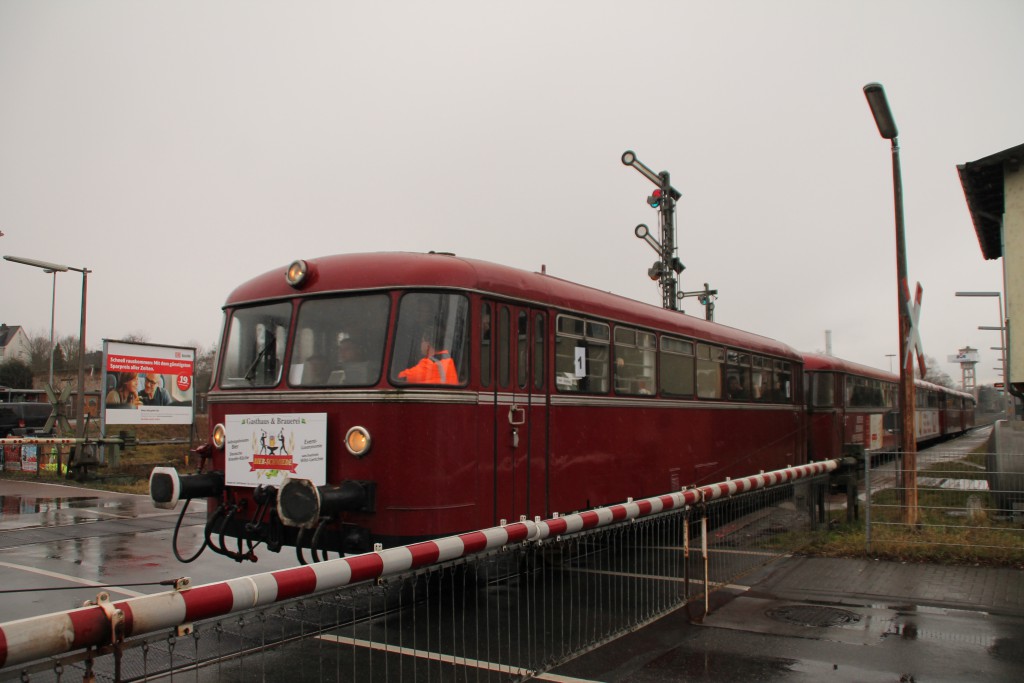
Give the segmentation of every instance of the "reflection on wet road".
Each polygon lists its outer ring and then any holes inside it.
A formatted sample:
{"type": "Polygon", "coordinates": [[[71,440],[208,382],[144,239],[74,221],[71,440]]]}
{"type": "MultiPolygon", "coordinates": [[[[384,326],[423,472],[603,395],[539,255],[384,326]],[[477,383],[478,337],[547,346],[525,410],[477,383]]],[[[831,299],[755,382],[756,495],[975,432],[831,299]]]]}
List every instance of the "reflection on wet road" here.
{"type": "MultiPolygon", "coordinates": [[[[48,483],[5,480],[0,481],[0,566],[2,570],[0,622],[74,608],[95,597],[101,589],[110,593],[113,600],[168,590],[167,583],[185,575],[191,578],[194,585],[223,580],[237,575],[295,566],[294,554],[261,553],[259,564],[241,566],[207,552],[193,564],[182,564],[172,555],[171,538],[180,510],[157,510],[147,496],[94,491],[48,483]]],[[[182,552],[197,549],[202,542],[204,506],[191,506],[178,536],[182,552]]]]}

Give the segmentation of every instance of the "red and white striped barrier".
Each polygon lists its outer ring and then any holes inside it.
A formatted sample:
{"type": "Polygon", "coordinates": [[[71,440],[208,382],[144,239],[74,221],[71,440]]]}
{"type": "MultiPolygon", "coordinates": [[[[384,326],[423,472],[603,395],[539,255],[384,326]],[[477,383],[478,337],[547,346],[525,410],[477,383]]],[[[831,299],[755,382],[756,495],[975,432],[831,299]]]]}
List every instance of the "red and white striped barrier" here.
{"type": "MultiPolygon", "coordinates": [[[[81,439],[73,437],[11,437],[9,438],[0,438],[0,446],[40,445],[75,445],[89,442],[89,439],[81,439]]],[[[93,442],[100,441],[93,438],[93,442]]],[[[116,440],[120,443],[120,438],[116,440]]]]}
{"type": "Polygon", "coordinates": [[[769,472],[646,499],[614,505],[537,522],[539,533],[535,541],[603,526],[620,521],[639,518],[763,488],[779,485],[800,479],[820,475],[834,470],[840,465],[840,460],[828,460],[769,472]]]}
{"type": "Polygon", "coordinates": [[[0,624],[0,667],[7,667],[80,649],[108,645],[123,638],[157,632],[187,624],[369,580],[382,578],[437,563],[483,553],[515,543],[536,541],[660,513],[705,501],[818,475],[837,469],[838,459],[794,467],[675,493],[539,521],[521,521],[503,526],[330,561],[248,576],[196,587],[185,586],[177,590],[110,603],[103,598],[97,605],[0,624]]]}

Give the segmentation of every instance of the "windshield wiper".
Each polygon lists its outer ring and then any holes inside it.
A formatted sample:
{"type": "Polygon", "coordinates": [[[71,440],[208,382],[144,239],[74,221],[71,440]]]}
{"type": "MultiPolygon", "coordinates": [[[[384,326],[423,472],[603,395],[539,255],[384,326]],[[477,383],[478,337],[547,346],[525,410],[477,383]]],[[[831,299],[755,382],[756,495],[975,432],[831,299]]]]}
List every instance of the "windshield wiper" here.
{"type": "Polygon", "coordinates": [[[266,356],[268,351],[275,344],[275,339],[273,335],[269,335],[265,343],[248,369],[243,378],[251,383],[249,384],[254,384],[255,376],[255,371],[260,362],[266,356]]]}

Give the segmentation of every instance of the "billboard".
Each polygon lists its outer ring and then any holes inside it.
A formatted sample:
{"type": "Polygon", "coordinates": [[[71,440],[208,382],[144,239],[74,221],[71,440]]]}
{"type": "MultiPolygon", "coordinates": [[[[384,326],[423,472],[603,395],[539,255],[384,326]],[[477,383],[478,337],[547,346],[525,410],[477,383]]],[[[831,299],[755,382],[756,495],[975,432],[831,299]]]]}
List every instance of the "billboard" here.
{"type": "Polygon", "coordinates": [[[195,348],[134,343],[104,340],[104,425],[191,424],[194,420],[194,398],[193,375],[195,356],[195,348]]]}

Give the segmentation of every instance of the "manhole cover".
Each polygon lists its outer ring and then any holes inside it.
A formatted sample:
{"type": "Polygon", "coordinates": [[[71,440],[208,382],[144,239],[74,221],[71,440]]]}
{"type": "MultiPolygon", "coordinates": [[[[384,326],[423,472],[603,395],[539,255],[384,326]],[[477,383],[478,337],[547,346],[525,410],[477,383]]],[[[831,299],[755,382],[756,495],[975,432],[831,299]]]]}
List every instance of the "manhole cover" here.
{"type": "Polygon", "coordinates": [[[840,626],[857,623],[861,618],[859,614],[846,610],[832,607],[808,605],[789,605],[766,610],[766,616],[781,622],[811,627],[825,627],[840,626]]]}

